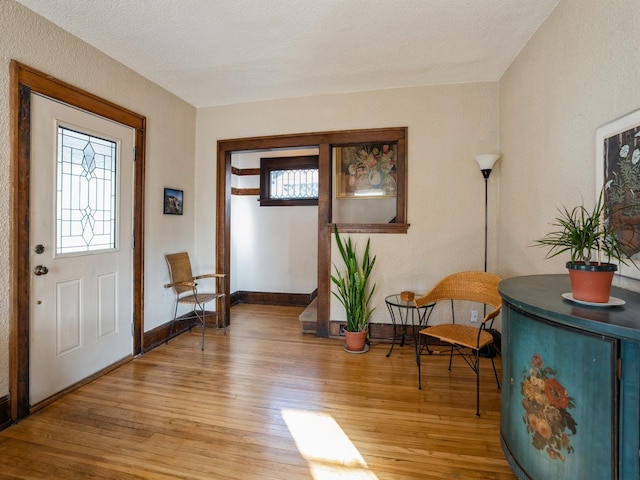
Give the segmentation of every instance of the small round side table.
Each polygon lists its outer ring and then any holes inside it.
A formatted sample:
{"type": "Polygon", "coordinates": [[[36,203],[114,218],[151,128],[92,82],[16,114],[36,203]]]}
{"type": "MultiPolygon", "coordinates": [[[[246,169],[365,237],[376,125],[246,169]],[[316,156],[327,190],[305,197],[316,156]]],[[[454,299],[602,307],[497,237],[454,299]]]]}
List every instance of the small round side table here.
{"type": "Polygon", "coordinates": [[[397,338],[401,337],[400,347],[404,345],[407,335],[407,328],[411,326],[411,333],[416,351],[418,351],[418,344],[419,330],[426,327],[435,303],[431,303],[417,308],[413,300],[407,301],[401,299],[401,294],[391,294],[384,299],[391,318],[393,326],[393,337],[390,349],[386,356],[389,357],[393,350],[397,338]],[[397,327],[401,327],[401,333],[397,332],[397,327]]]}

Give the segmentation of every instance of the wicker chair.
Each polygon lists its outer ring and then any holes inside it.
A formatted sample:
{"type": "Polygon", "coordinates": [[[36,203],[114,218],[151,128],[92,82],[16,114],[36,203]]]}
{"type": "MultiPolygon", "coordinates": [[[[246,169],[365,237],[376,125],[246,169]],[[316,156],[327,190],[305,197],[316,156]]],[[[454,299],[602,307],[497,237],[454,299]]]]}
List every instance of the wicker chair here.
{"type": "MultiPolygon", "coordinates": [[[[202,327],[202,343],[201,348],[204,352],[205,314],[205,304],[221,299],[223,308],[215,310],[216,320],[222,313],[222,322],[225,336],[226,334],[226,296],[224,292],[224,274],[215,273],[193,276],[189,256],[187,252],[169,254],[165,256],[170,273],[171,283],[164,285],[165,288],[173,288],[176,296],[174,315],[169,334],[167,338],[171,337],[177,317],[178,305],[183,304],[192,305],[194,317],[202,327]],[[216,279],[214,292],[198,292],[196,280],[211,278],[216,279]]],[[[190,330],[194,324],[190,324],[190,330]]]]}
{"type": "MultiPolygon", "coordinates": [[[[480,352],[485,347],[492,347],[494,339],[492,334],[487,330],[492,328],[494,320],[501,310],[502,301],[497,288],[501,278],[491,273],[475,271],[469,271],[450,275],[438,282],[432,290],[423,296],[414,300],[418,308],[434,302],[451,301],[452,323],[438,324],[419,331],[421,340],[423,335],[435,338],[451,346],[450,353],[449,370],[451,371],[453,353],[454,349],[460,354],[476,375],[476,415],[479,416],[480,352]],[[493,308],[486,314],[479,327],[455,323],[454,301],[464,301],[477,302],[493,308]]],[[[418,350],[417,357],[419,388],[422,389],[421,380],[420,354],[418,350]]],[[[494,355],[490,355],[497,384],[500,389],[500,384],[494,362],[494,355]]]]}

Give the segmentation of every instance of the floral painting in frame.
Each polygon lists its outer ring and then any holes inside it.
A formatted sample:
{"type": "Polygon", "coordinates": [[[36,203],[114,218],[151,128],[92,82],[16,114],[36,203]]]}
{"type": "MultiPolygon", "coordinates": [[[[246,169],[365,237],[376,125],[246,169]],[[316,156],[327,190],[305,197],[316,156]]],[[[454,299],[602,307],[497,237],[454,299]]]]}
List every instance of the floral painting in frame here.
{"type": "MultiPolygon", "coordinates": [[[[605,221],[609,223],[616,235],[623,241],[625,254],[635,261],[640,259],[640,110],[637,110],[597,128],[596,133],[596,195],[600,195],[600,190],[604,185],[604,199],[606,206],[607,217],[605,221]]],[[[634,278],[640,279],[640,270],[631,265],[618,265],[618,274],[634,278]]]]}
{"type": "Polygon", "coordinates": [[[397,185],[396,181],[397,171],[396,165],[397,159],[397,144],[392,142],[387,144],[364,144],[338,147],[335,149],[336,155],[335,161],[336,167],[336,198],[372,198],[395,197],[397,193],[397,185]]]}

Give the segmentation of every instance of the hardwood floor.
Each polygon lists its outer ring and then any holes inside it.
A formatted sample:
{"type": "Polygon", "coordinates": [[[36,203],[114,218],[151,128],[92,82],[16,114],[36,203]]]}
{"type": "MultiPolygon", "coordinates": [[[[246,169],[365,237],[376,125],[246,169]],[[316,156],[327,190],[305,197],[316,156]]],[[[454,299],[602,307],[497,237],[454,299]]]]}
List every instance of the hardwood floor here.
{"type": "Polygon", "coordinates": [[[200,351],[200,330],[186,333],[81,388],[0,433],[0,479],[338,479],[515,479],[499,446],[499,397],[489,359],[483,359],[481,417],[475,417],[475,376],[460,358],[454,358],[453,373],[447,371],[448,357],[433,356],[423,359],[423,391],[417,390],[417,372],[412,347],[396,348],[387,359],[388,344],[374,344],[368,353],[360,355],[343,352],[341,342],[300,334],[299,308],[241,304],[231,309],[231,324],[224,338],[221,330],[207,329],[205,352],[200,351]]]}

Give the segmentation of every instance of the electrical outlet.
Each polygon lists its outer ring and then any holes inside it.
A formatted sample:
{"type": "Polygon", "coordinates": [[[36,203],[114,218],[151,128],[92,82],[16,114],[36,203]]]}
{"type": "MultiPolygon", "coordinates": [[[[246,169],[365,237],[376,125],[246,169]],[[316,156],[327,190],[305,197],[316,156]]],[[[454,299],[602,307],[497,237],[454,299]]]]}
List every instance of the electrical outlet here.
{"type": "Polygon", "coordinates": [[[477,323],[478,321],[478,311],[476,310],[471,310],[471,314],[470,321],[472,323],[477,323]]]}

